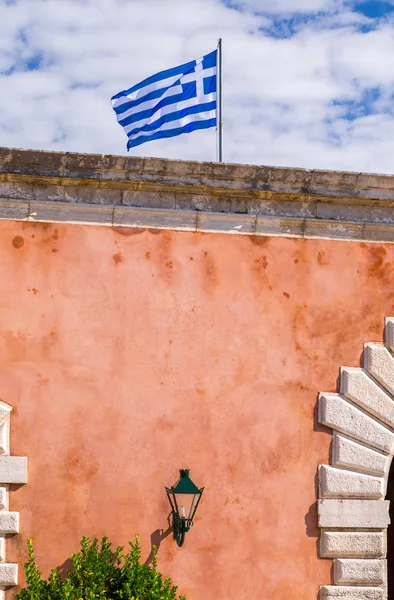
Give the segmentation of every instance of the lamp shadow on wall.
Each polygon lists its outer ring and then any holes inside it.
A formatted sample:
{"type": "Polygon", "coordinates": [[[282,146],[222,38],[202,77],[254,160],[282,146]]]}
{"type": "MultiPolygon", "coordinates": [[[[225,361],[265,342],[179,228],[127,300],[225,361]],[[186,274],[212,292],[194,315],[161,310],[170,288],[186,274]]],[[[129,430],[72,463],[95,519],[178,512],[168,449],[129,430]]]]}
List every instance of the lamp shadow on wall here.
{"type": "MultiPolygon", "coordinates": [[[[148,556],[144,563],[146,565],[150,565],[152,561],[153,553],[153,547],[155,546],[158,552],[161,542],[173,532],[172,517],[172,513],[170,513],[167,518],[168,524],[168,528],[165,530],[161,529],[157,529],[151,533],[150,539],[151,545],[150,551],[148,556]]],[[[57,567],[60,577],[63,581],[70,570],[72,570],[73,565],[72,562],[72,558],[67,558],[61,565],[57,567]]]]}
{"type": "MultiPolygon", "coordinates": [[[[173,526],[171,525],[165,530],[161,529],[157,529],[151,533],[150,539],[151,545],[150,552],[147,558],[144,563],[146,565],[150,565],[152,561],[153,553],[153,547],[155,546],[157,550],[158,550],[162,541],[169,535],[173,532],[173,526]]],[[[70,557],[59,566],[57,568],[61,579],[64,580],[67,574],[73,568],[72,560],[70,557]]]]}
{"type": "Polygon", "coordinates": [[[150,565],[152,561],[153,553],[153,547],[155,546],[158,552],[161,543],[165,538],[173,532],[173,526],[171,525],[165,530],[161,529],[157,529],[151,533],[151,547],[150,552],[147,558],[144,563],[146,565],[150,565]]]}
{"type": "Polygon", "coordinates": [[[72,559],[71,557],[67,559],[61,564],[61,565],[57,567],[61,580],[64,581],[68,572],[72,570],[73,566],[72,559]]]}

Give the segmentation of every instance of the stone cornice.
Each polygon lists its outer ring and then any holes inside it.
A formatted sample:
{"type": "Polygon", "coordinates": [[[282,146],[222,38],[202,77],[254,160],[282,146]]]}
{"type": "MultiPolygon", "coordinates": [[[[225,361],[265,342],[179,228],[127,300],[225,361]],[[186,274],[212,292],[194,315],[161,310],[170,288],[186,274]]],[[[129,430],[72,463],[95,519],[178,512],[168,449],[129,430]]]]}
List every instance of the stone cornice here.
{"type": "Polygon", "coordinates": [[[88,223],[231,233],[309,237],[324,237],[353,240],[394,241],[394,176],[356,173],[183,161],[175,161],[164,159],[51,152],[0,148],[0,219],[7,219],[88,223]]]}
{"type": "Polygon", "coordinates": [[[359,173],[231,164],[103,155],[53,152],[0,148],[0,172],[2,180],[70,186],[78,185],[126,190],[146,188],[156,192],[176,191],[180,193],[191,192],[196,195],[203,195],[208,192],[214,196],[246,196],[247,200],[276,198],[290,199],[300,202],[312,202],[318,199],[337,203],[382,206],[394,206],[394,176],[359,173]]]}

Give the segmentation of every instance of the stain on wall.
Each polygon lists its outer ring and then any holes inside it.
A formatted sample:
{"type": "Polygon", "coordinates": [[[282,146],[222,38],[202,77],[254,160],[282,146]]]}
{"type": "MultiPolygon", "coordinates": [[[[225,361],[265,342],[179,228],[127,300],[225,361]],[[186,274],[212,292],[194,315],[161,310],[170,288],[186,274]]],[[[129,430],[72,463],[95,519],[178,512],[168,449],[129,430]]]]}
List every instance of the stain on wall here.
{"type": "Polygon", "coordinates": [[[141,535],[144,561],[150,555],[152,541],[159,544],[159,565],[192,600],[316,599],[319,585],[330,581],[330,561],[318,560],[315,482],[317,464],[327,461],[331,434],[313,423],[318,390],[334,391],[340,365],[359,365],[359,350],[365,340],[381,339],[384,317],[394,313],[393,246],[321,240],[250,237],[80,226],[0,222],[0,397],[15,408],[12,423],[12,454],[29,456],[29,483],[11,494],[11,509],[21,511],[21,534],[8,540],[8,560],[26,561],[26,536],[33,536],[39,567],[47,574],[51,566],[62,566],[84,536],[108,536],[116,544],[126,545],[136,532],[141,535]],[[162,539],[160,531],[168,528],[169,507],[163,487],[175,482],[179,468],[190,467],[193,480],[206,488],[195,522],[182,549],[177,549],[170,535],[162,539]]]}

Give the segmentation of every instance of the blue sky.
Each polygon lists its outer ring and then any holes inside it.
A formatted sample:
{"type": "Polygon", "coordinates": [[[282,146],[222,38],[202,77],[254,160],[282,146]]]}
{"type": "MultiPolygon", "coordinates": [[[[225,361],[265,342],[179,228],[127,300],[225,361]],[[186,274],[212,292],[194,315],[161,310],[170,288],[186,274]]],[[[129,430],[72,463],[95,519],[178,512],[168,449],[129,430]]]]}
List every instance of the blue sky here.
{"type": "Polygon", "coordinates": [[[394,7],[391,3],[385,2],[369,1],[364,2],[354,3],[353,10],[360,13],[369,18],[375,19],[379,18],[383,18],[389,15],[394,11],[394,7]]]}
{"type": "MultiPolygon", "coordinates": [[[[110,99],[113,94],[156,72],[198,57],[214,49],[219,36],[224,44],[225,110],[225,159],[232,162],[346,170],[394,173],[394,2],[329,0],[0,0],[0,145],[68,151],[126,154],[126,138],[111,109],[110,99]]],[[[132,153],[139,155],[201,160],[216,160],[215,131],[211,130],[142,145],[132,153]]]]}

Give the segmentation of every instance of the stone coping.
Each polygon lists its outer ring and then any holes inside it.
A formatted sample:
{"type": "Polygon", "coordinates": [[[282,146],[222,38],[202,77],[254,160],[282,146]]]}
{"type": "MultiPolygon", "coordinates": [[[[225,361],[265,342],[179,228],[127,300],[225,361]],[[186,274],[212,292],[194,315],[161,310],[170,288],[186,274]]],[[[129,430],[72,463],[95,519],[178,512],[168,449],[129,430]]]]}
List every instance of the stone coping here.
{"type": "Polygon", "coordinates": [[[115,225],[138,227],[149,227],[212,232],[303,237],[321,237],[350,240],[394,241],[394,176],[358,173],[173,160],[163,159],[17,149],[0,147],[0,219],[37,220],[115,225]]]}
{"type": "Polygon", "coordinates": [[[146,186],[153,190],[164,191],[167,187],[181,191],[192,189],[194,193],[203,195],[207,190],[214,195],[247,196],[249,200],[268,197],[272,194],[291,198],[299,202],[312,201],[318,198],[339,202],[369,205],[373,201],[374,205],[394,207],[394,175],[387,175],[261,166],[148,158],[33,150],[0,147],[0,173],[3,180],[22,181],[25,176],[30,182],[45,178],[47,183],[62,185],[75,185],[76,179],[80,185],[109,188],[134,189],[146,186]]]}

